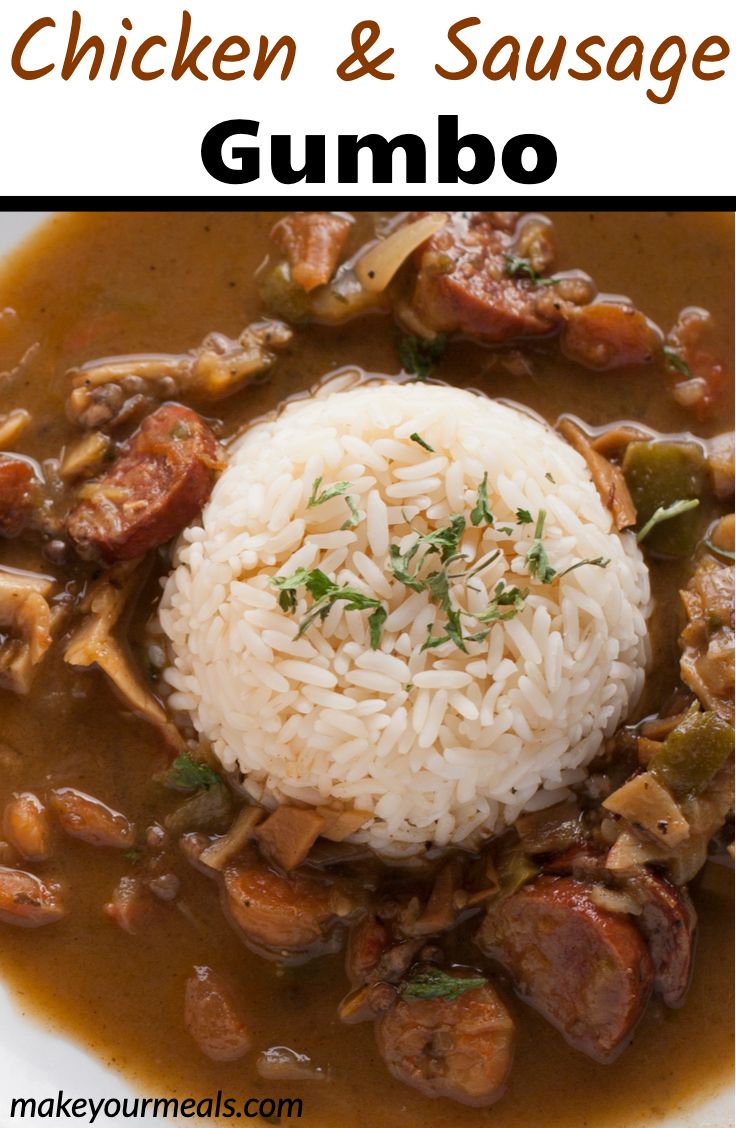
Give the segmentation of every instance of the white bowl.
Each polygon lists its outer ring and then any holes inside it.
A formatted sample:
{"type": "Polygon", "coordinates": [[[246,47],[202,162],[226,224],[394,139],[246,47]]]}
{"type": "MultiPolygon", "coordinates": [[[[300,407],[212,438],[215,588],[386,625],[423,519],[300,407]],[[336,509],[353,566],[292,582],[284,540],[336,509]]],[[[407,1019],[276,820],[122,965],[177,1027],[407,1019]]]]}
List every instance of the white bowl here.
{"type": "MultiPolygon", "coordinates": [[[[19,1118],[10,1119],[11,1099],[34,1096],[37,1102],[45,1098],[56,1100],[58,1092],[63,1091],[64,1096],[91,1098],[96,1103],[101,1099],[134,1096],[136,1091],[95,1057],[35,1016],[25,1012],[0,979],[0,1128],[18,1128],[19,1118]]],[[[657,1128],[733,1128],[733,1092],[725,1088],[716,1096],[670,1115],[666,1121],[656,1120],[657,1128]]],[[[0,212],[0,257],[12,249],[52,213],[39,211],[0,212]]],[[[652,1122],[637,1120],[620,1128],[655,1128],[652,1122]]],[[[95,1120],[96,1125],[114,1123],[112,1119],[100,1113],[95,1120]]],[[[153,1117],[137,1118],[136,1123],[154,1123],[153,1117]]],[[[114,1122],[120,1128],[122,1120],[119,1116],[114,1122]]]]}

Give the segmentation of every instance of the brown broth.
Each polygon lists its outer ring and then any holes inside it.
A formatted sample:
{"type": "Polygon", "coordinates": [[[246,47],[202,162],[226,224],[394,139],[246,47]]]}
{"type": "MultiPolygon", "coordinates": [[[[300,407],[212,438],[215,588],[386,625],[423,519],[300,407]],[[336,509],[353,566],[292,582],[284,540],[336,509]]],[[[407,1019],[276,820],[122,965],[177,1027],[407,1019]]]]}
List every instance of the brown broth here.
{"type": "MultiPolygon", "coordinates": [[[[699,948],[692,988],[679,1011],[651,1003],[632,1045],[612,1066],[597,1065],[569,1048],[550,1026],[511,998],[520,1036],[508,1094],[490,1113],[428,1100],[390,1078],[378,1057],[370,1025],[347,1028],[338,1021],[335,1007],[347,989],[340,954],[288,969],[260,959],[244,947],[221,915],[215,885],[180,862],[183,912],[170,906],[143,937],[128,936],[101,912],[126,864],[118,854],[65,840],[56,863],[72,891],[72,912],[60,924],[30,932],[0,924],[0,966],[23,1011],[78,1039],[149,1094],[302,1096],[305,1123],[320,1128],[383,1126],[469,1127],[488,1117],[498,1128],[619,1127],[651,1122],[722,1087],[729,1074],[733,998],[731,889],[726,871],[709,863],[694,890],[700,918],[699,948]],[[251,1061],[217,1065],[201,1055],[183,1026],[182,991],[192,965],[205,962],[227,973],[243,1003],[258,1048],[287,1044],[332,1068],[332,1081],[278,1085],[257,1078],[251,1061]]],[[[94,357],[128,352],[185,351],[212,329],[234,334],[260,313],[252,279],[266,252],[272,215],[234,213],[108,213],[58,216],[9,263],[0,281],[0,308],[11,306],[19,318],[0,318],[0,373],[13,368],[28,347],[40,342],[24,373],[0,385],[0,408],[25,406],[34,414],[20,451],[41,460],[55,456],[73,432],[63,416],[68,367],[94,357]]],[[[74,672],[53,655],[41,670],[28,699],[0,692],[0,806],[17,787],[77,786],[132,815],[141,826],[162,812],[161,788],[150,777],[163,764],[159,741],[145,724],[125,714],[100,675],[74,672]],[[18,763],[3,755],[3,743],[20,752],[18,763]]],[[[733,303],[732,222],[727,214],[561,213],[554,217],[561,269],[581,267],[608,292],[624,292],[666,328],[684,305],[700,304],[714,313],[718,352],[731,356],[733,303]]],[[[705,428],[694,427],[650,371],[585,374],[557,356],[533,353],[533,375],[512,379],[494,366],[492,352],[462,341],[451,346],[436,376],[524,403],[550,420],[570,411],[595,426],[618,418],[633,418],[662,431],[712,433],[730,427],[731,403],[705,428]]],[[[296,347],[271,380],[216,406],[226,433],[337,368],[352,363],[370,371],[397,372],[397,331],[389,317],[374,316],[339,327],[299,329],[296,347]]],[[[650,681],[650,700],[657,701],[674,683],[677,619],[665,613],[657,639],[656,675],[650,681]]],[[[653,578],[660,607],[671,607],[683,569],[659,565],[653,578]]],[[[0,542],[0,563],[33,566],[32,554],[15,542],[0,542]]],[[[359,219],[354,244],[370,233],[370,216],[359,219]]]]}

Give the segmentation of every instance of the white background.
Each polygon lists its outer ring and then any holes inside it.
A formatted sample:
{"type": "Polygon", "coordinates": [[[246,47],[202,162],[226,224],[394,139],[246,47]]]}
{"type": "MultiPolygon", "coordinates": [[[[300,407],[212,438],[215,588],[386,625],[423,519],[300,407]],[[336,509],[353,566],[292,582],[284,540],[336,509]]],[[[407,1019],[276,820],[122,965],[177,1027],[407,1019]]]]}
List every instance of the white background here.
{"type": "MultiPolygon", "coordinates": [[[[247,195],[416,193],[419,187],[403,182],[403,160],[396,159],[394,185],[372,187],[366,164],[359,185],[342,187],[328,158],[328,184],[286,187],[270,178],[267,153],[262,154],[262,177],[252,185],[234,187],[220,184],[203,169],[199,150],[204,133],[219,120],[241,117],[260,120],[263,141],[272,133],[292,133],[297,162],[304,132],[327,134],[328,146],[338,132],[419,133],[428,144],[428,191],[434,190],[434,136],[438,113],[459,114],[461,132],[478,131],[493,139],[498,157],[505,141],[518,132],[547,134],[558,150],[558,172],[544,185],[518,188],[499,167],[485,186],[440,187],[441,192],[476,193],[647,195],[726,194],[736,184],[733,132],[736,4],[720,0],[616,0],[612,3],[530,0],[512,4],[477,0],[472,4],[378,0],[307,3],[302,0],[273,0],[266,4],[189,0],[194,36],[244,35],[256,55],[259,35],[291,34],[297,41],[297,59],[290,79],[281,83],[276,69],[256,83],[246,60],[246,77],[234,82],[162,79],[138,82],[126,70],[114,84],[102,74],[92,83],[82,70],[66,83],[59,76],[73,4],[56,0],[5,1],[0,8],[0,104],[3,108],[3,195],[222,195],[237,199],[247,195]],[[559,34],[567,36],[570,66],[575,43],[598,33],[610,47],[625,35],[637,34],[645,42],[645,73],[640,80],[579,82],[562,75],[558,80],[489,82],[480,72],[461,82],[447,82],[434,73],[435,62],[456,70],[463,61],[446,39],[447,27],[471,14],[481,17],[482,25],[462,34],[482,60],[488,47],[501,35],[512,34],[528,45],[538,33],[551,45],[559,34]],[[700,40],[717,33],[730,41],[734,53],[725,62],[726,76],[710,83],[696,80],[687,64],[672,102],[659,106],[646,98],[648,59],[662,39],[677,33],[686,40],[690,58],[700,40]],[[351,51],[350,30],[365,17],[380,21],[382,46],[396,49],[386,66],[398,75],[391,83],[367,77],[348,84],[337,79],[334,68],[351,51]],[[57,61],[56,73],[31,83],[12,75],[11,50],[22,30],[44,14],[56,18],[57,28],[43,31],[26,57],[29,64],[57,61]]],[[[170,0],[107,0],[103,3],[78,1],[85,34],[99,33],[106,41],[109,62],[125,15],[132,20],[131,48],[151,33],[165,36],[170,47],[151,53],[148,61],[173,58],[184,3],[170,0]]]]}

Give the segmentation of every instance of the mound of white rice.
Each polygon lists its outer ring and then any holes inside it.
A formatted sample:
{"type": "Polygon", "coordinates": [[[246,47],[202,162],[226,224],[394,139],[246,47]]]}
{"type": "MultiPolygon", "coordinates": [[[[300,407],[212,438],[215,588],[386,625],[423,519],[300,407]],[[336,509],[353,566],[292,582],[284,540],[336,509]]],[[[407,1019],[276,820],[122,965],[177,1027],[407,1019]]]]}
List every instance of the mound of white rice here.
{"type": "MultiPolygon", "coordinates": [[[[472,843],[512,822],[522,810],[542,808],[563,797],[640,694],[647,656],[648,573],[632,535],[616,533],[581,457],[538,419],[466,391],[433,385],[382,383],[324,394],[289,404],[276,419],[255,425],[231,448],[229,461],[197,526],[184,531],[164,592],[159,619],[170,642],[170,706],[189,714],[226,769],[241,769],[248,793],[270,806],[284,800],[357,809],[370,816],[355,838],[387,854],[408,854],[425,844],[472,843]],[[463,632],[474,633],[499,581],[530,591],[515,617],[489,624],[490,634],[462,650],[453,641],[422,650],[430,628],[441,637],[446,616],[425,590],[413,591],[389,568],[389,545],[406,552],[419,535],[447,526],[456,513],[467,521],[460,547],[467,560],[449,564],[451,606],[464,609],[463,632]],[[341,600],[296,639],[299,624],[315,601],[300,587],[293,610],[283,610],[271,578],[291,576],[298,569],[320,569],[333,580],[380,601],[387,613],[377,650],[370,649],[369,610],[348,610],[341,600]],[[546,585],[529,577],[528,557],[540,509],[547,511],[541,541],[557,574],[583,559],[607,558],[607,567],[585,564],[546,585]],[[351,525],[345,492],[309,508],[309,498],[339,482],[348,482],[357,522],[351,525]],[[484,473],[494,524],[471,524],[484,473]],[[473,577],[457,575],[498,547],[496,561],[473,577]]],[[[441,566],[436,553],[428,556],[422,574],[441,566]]]]}

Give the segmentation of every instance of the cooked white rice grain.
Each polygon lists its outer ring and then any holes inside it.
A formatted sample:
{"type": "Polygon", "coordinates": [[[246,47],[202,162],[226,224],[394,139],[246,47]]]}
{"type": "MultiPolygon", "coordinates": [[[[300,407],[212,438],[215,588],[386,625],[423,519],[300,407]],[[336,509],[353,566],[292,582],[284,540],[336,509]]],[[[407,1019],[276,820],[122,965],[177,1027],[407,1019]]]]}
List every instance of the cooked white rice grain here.
{"type": "Polygon", "coordinates": [[[226,769],[241,771],[248,793],[271,806],[283,801],[341,804],[368,812],[370,817],[355,837],[387,855],[409,855],[429,843],[470,845],[501,829],[524,809],[538,809],[562,797],[640,696],[648,653],[646,618],[650,600],[647,570],[631,533],[617,534],[579,454],[531,415],[465,391],[432,385],[385,382],[328,392],[291,403],[274,419],[254,426],[236,443],[199,524],[182,533],[160,607],[160,623],[169,641],[169,665],[164,674],[177,710],[187,711],[226,769]],[[475,593],[456,577],[451,584],[453,604],[463,609],[466,634],[479,629],[471,614],[482,609],[499,579],[530,589],[523,610],[462,651],[452,641],[423,651],[428,632],[443,635],[445,617],[426,592],[409,590],[388,568],[390,544],[411,547],[417,535],[445,524],[454,512],[466,518],[459,572],[501,547],[505,556],[478,576],[475,593]],[[294,615],[280,610],[270,578],[292,574],[297,567],[320,568],[334,580],[382,602],[387,615],[377,650],[369,648],[368,614],[339,602],[296,641],[297,627],[313,602],[300,588],[294,615]],[[548,512],[542,542],[557,572],[582,559],[608,558],[607,567],[583,566],[545,586],[529,577],[526,556],[533,542],[535,526],[516,522],[516,509],[548,512]],[[344,494],[311,509],[307,504],[317,477],[323,488],[348,480],[361,515],[357,525],[342,527],[351,514],[344,494]],[[494,527],[473,527],[469,518],[485,472],[494,527]],[[416,431],[435,450],[428,452],[409,437],[416,431]]]}

